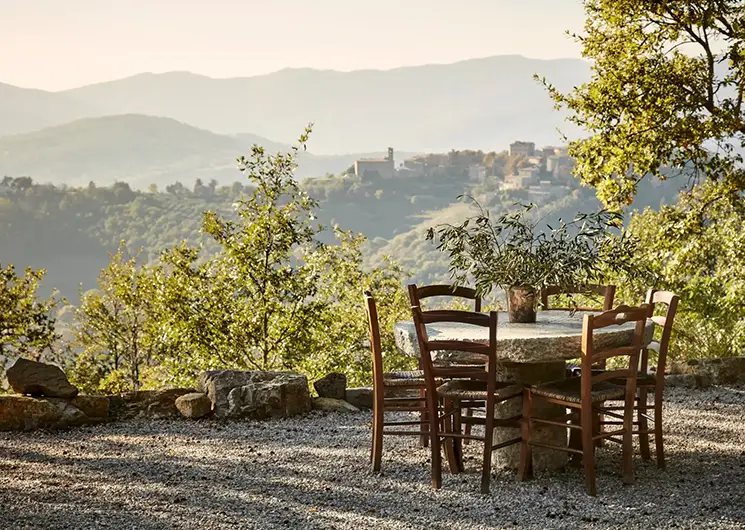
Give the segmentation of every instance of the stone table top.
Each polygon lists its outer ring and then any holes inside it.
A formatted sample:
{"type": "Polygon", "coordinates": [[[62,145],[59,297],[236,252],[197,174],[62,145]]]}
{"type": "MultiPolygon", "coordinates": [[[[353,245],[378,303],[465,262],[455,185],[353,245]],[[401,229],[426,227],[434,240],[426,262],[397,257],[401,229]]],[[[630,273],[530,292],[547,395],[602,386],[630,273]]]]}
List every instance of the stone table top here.
{"type": "MultiPolygon", "coordinates": [[[[498,346],[497,357],[502,362],[527,363],[557,362],[580,357],[583,317],[587,314],[596,314],[600,312],[547,310],[537,312],[537,323],[510,323],[506,312],[499,312],[497,335],[498,346]]],[[[439,340],[459,340],[481,342],[488,342],[488,329],[467,324],[451,323],[427,324],[429,338],[439,340]]],[[[602,348],[628,345],[632,339],[635,323],[631,322],[621,325],[595,330],[595,348],[602,348]]],[[[395,324],[394,329],[395,341],[398,348],[408,355],[419,356],[419,351],[416,330],[412,321],[402,321],[395,324]]],[[[449,351],[447,356],[433,352],[434,360],[447,360],[456,356],[461,361],[467,361],[472,354],[463,353],[454,355],[449,351]]],[[[654,323],[650,320],[646,324],[645,345],[651,341],[654,330],[654,323]]]]}

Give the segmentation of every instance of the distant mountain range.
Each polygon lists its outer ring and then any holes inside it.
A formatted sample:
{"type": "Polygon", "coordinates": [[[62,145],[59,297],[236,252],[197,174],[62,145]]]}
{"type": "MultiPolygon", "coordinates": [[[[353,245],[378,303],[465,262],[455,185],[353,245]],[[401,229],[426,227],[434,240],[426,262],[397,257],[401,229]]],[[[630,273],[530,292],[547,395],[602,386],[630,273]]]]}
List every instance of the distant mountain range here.
{"type": "MultiPolygon", "coordinates": [[[[83,119],[29,133],[0,137],[0,175],[31,176],[36,182],[75,185],[86,185],[90,180],[104,186],[120,179],[142,189],[152,183],[164,186],[178,180],[188,186],[199,177],[206,182],[213,178],[223,185],[243,178],[237,170],[236,157],[249,154],[251,145],[255,143],[264,146],[269,152],[288,151],[291,147],[252,134],[220,135],[167,118],[129,114],[125,115],[83,119]]],[[[333,156],[319,156],[301,152],[298,157],[299,167],[296,173],[298,178],[341,173],[351,166],[356,158],[383,156],[383,151],[333,156]]],[[[414,153],[400,153],[399,157],[410,157],[414,153]]]]}
{"type": "Polygon", "coordinates": [[[589,63],[579,59],[538,60],[517,56],[496,56],[448,64],[346,72],[305,69],[288,69],[265,75],[243,78],[215,79],[186,72],[155,74],[145,73],[119,80],[96,84],[56,93],[0,85],[0,134],[20,133],[85,117],[132,113],[168,117],[221,134],[252,133],[281,142],[291,142],[311,120],[318,125],[312,149],[315,153],[336,154],[377,150],[390,145],[411,150],[463,148],[501,149],[515,138],[533,138],[539,143],[551,142],[556,136],[553,129],[563,123],[542,86],[532,78],[533,74],[545,76],[561,89],[568,89],[589,79],[589,63]]]}
{"type": "Polygon", "coordinates": [[[498,56],[449,64],[347,72],[291,69],[249,78],[215,79],[186,72],[150,73],[55,93],[0,84],[0,175],[28,174],[42,180],[83,182],[87,179],[169,180],[183,172],[185,182],[194,178],[232,178],[222,171],[234,171],[234,160],[257,138],[267,147],[282,147],[293,142],[309,122],[316,123],[308,148],[315,155],[347,155],[341,159],[306,156],[301,174],[312,176],[344,170],[362,153],[381,154],[390,146],[415,153],[464,149],[503,150],[514,140],[531,140],[540,145],[560,142],[557,127],[571,136],[577,133],[554,109],[545,89],[531,77],[535,74],[546,77],[563,91],[589,79],[589,64],[579,59],[539,60],[515,56],[498,56]]]}

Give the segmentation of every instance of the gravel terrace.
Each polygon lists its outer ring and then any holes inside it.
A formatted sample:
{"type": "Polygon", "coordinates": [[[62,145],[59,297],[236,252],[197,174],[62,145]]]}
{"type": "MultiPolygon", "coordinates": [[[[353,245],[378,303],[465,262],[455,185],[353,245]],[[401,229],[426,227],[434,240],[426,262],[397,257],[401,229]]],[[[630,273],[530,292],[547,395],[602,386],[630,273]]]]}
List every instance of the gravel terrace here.
{"type": "Polygon", "coordinates": [[[429,486],[429,450],[416,447],[413,437],[386,437],[382,475],[371,474],[368,464],[371,413],[325,415],[318,412],[301,419],[268,422],[156,421],[118,423],[57,433],[0,433],[0,528],[25,529],[177,529],[260,528],[345,529],[390,528],[395,529],[590,528],[745,528],[745,389],[716,387],[705,391],[670,389],[666,394],[668,471],[659,471],[654,463],[636,459],[637,485],[623,487],[620,476],[620,448],[614,444],[599,449],[598,498],[587,497],[580,469],[559,473],[541,473],[528,483],[518,484],[513,473],[505,471],[494,475],[490,496],[479,495],[479,445],[467,446],[467,473],[455,477],[445,472],[443,489],[434,492],[429,486]]]}

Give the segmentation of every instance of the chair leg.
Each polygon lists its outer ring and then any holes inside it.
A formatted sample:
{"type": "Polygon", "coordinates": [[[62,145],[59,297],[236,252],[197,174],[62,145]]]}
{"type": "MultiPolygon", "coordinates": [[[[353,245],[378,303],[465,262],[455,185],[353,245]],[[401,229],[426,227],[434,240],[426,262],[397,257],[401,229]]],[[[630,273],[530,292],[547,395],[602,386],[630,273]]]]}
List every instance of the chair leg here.
{"type": "Polygon", "coordinates": [[[648,420],[646,416],[648,411],[647,404],[647,389],[641,386],[638,390],[638,421],[640,434],[639,435],[640,452],[643,460],[648,460],[651,458],[649,440],[649,432],[645,432],[649,430],[648,420]]]}
{"type": "MultiPolygon", "coordinates": [[[[453,438],[453,443],[454,451],[459,472],[463,472],[464,470],[462,446],[468,439],[453,438]]],[[[454,403],[453,431],[457,433],[461,433],[463,429],[461,418],[462,408],[461,410],[460,401],[454,403]]],[[[466,428],[470,425],[466,424],[466,428]]]]}
{"type": "MultiPolygon", "coordinates": [[[[602,422],[604,419],[604,415],[599,412],[593,412],[593,436],[600,434],[603,429],[602,422]]],[[[602,439],[595,439],[594,443],[596,447],[602,447],[604,440],[602,439]]],[[[599,406],[603,406],[605,404],[604,402],[599,406]]]]}
{"type": "Polygon", "coordinates": [[[372,468],[374,472],[379,472],[381,468],[382,453],[383,445],[384,411],[382,406],[375,404],[373,414],[373,428],[372,439],[371,456],[372,468]]]}
{"type": "Polygon", "coordinates": [[[456,474],[460,471],[459,466],[458,459],[456,454],[455,441],[454,437],[449,437],[446,435],[456,432],[454,417],[454,408],[452,400],[446,399],[444,402],[444,408],[443,433],[445,437],[444,441],[445,451],[450,471],[452,474],[456,474]]]}
{"type": "MultiPolygon", "coordinates": [[[[469,435],[471,434],[472,424],[470,423],[466,423],[465,426],[464,434],[469,435]]],[[[469,408],[468,408],[465,415],[468,419],[473,417],[473,409],[469,408]]],[[[467,445],[470,443],[470,439],[463,439],[463,445],[467,445]]]]}
{"type": "Polygon", "coordinates": [[[530,392],[526,390],[523,395],[522,419],[521,424],[521,436],[520,457],[518,471],[518,481],[524,481],[532,477],[533,470],[532,467],[532,448],[530,444],[531,432],[532,396],[530,392]]]}
{"type": "MultiPolygon", "coordinates": [[[[421,434],[419,443],[420,447],[427,447],[429,442],[429,417],[428,412],[429,411],[425,410],[420,413],[421,429],[421,434]]],[[[426,397],[426,389],[421,389],[419,393],[421,399],[426,397]]]]}
{"type": "Polygon", "coordinates": [[[657,464],[660,469],[665,469],[665,460],[663,438],[662,406],[663,404],[663,394],[662,389],[657,389],[655,393],[654,411],[655,413],[655,423],[654,427],[655,431],[655,440],[657,464]]]}
{"type": "Polygon", "coordinates": [[[438,401],[436,396],[428,396],[427,403],[427,409],[429,420],[429,432],[430,438],[429,443],[431,451],[431,465],[432,487],[436,489],[440,488],[442,484],[442,471],[441,452],[440,433],[438,411],[438,401]]]}
{"type": "Polygon", "coordinates": [[[629,485],[634,484],[633,455],[633,436],[635,395],[627,393],[625,404],[623,426],[624,427],[623,442],[623,483],[629,485]]]}
{"type": "Polygon", "coordinates": [[[492,391],[487,397],[485,410],[486,414],[484,432],[484,449],[482,467],[481,494],[488,494],[490,489],[491,465],[493,440],[495,405],[495,397],[492,391]]]}
{"type": "MultiPolygon", "coordinates": [[[[582,450],[582,433],[580,429],[573,428],[569,428],[569,447],[575,449],[582,450]]],[[[575,468],[581,468],[583,465],[583,460],[582,456],[576,453],[570,453],[569,458],[569,466],[575,468]]],[[[581,426],[580,417],[579,415],[575,413],[570,421],[572,425],[581,426]]]]}
{"type": "Polygon", "coordinates": [[[586,489],[588,494],[592,496],[596,496],[595,446],[593,442],[593,412],[591,403],[583,403],[581,413],[581,435],[582,441],[583,461],[586,489]]]}

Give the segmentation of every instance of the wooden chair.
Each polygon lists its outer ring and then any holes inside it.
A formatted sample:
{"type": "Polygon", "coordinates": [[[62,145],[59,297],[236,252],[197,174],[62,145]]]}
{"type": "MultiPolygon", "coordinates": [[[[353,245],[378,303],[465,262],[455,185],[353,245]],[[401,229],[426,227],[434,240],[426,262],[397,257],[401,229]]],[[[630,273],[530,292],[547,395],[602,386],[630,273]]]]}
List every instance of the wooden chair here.
{"type": "Polygon", "coordinates": [[[520,415],[505,419],[494,419],[495,404],[522,395],[522,385],[497,382],[496,375],[497,313],[492,311],[488,314],[450,310],[422,311],[419,306],[413,306],[412,310],[427,389],[427,405],[430,423],[429,429],[431,450],[432,484],[434,488],[441,488],[441,446],[443,439],[451,471],[455,473],[463,470],[461,440],[476,440],[484,443],[482,467],[481,493],[489,493],[492,451],[521,442],[520,437],[497,444],[493,443],[494,426],[519,427],[520,415]],[[489,328],[489,340],[487,344],[455,340],[430,340],[426,324],[450,322],[474,325],[489,328]],[[487,365],[465,371],[460,366],[435,366],[430,356],[433,351],[460,351],[483,355],[487,365]],[[484,425],[484,436],[461,433],[461,421],[484,425]],[[461,408],[484,407],[486,417],[461,417],[461,408]],[[438,379],[448,380],[440,386],[438,379]],[[444,403],[444,408],[439,406],[440,401],[444,403]]]}
{"type": "MultiPolygon", "coordinates": [[[[654,435],[658,468],[665,469],[665,462],[663,440],[662,415],[664,384],[664,378],[669,342],[680,297],[671,291],[657,291],[650,289],[647,294],[646,302],[649,306],[649,317],[661,331],[660,340],[652,342],[643,349],[637,382],[637,401],[636,408],[638,429],[633,433],[639,435],[640,451],[643,459],[650,460],[649,434],[654,435]],[[655,374],[649,373],[649,350],[655,351],[658,355],[655,374]],[[652,406],[654,413],[653,419],[648,413],[647,395],[650,391],[654,393],[654,402],[652,406]],[[666,306],[665,316],[654,315],[654,310],[661,305],[666,306]],[[654,423],[653,429],[649,429],[649,421],[654,423]]],[[[619,414],[612,412],[624,407],[602,407],[606,416],[619,418],[619,414]]],[[[611,420],[601,422],[610,425],[619,423],[611,420]]]]}
{"type": "Polygon", "coordinates": [[[396,421],[388,422],[384,421],[385,412],[401,411],[422,413],[426,409],[424,392],[418,397],[386,397],[386,393],[409,389],[423,390],[427,387],[422,370],[412,371],[384,372],[378,315],[375,299],[370,291],[365,291],[366,310],[368,318],[372,356],[373,388],[373,420],[371,454],[372,469],[376,472],[380,471],[381,466],[384,434],[395,435],[412,435],[421,436],[423,419],[415,421],[396,421]],[[386,427],[418,425],[418,430],[404,430],[392,429],[386,430],[386,427]]]}
{"type": "MultiPolygon", "coordinates": [[[[422,307],[421,301],[428,298],[439,297],[453,297],[474,301],[474,312],[480,312],[482,308],[482,299],[477,294],[476,290],[472,288],[461,286],[455,286],[451,284],[435,284],[418,287],[415,283],[407,285],[410,301],[412,307],[417,306],[422,307]]],[[[421,417],[425,421],[423,429],[423,434],[420,440],[420,446],[425,447],[428,445],[429,436],[426,434],[428,422],[426,410],[421,417]]],[[[470,434],[471,430],[471,423],[465,425],[466,434],[470,434]]],[[[466,416],[472,416],[472,412],[469,408],[466,412],[466,416]]],[[[468,439],[463,442],[468,444],[468,439]]],[[[422,369],[421,363],[419,368],[422,369]]]]}
{"type": "Polygon", "coordinates": [[[532,446],[545,447],[582,455],[587,493],[596,496],[595,454],[596,441],[605,439],[623,444],[623,481],[631,485],[634,481],[632,461],[633,453],[632,439],[633,431],[633,418],[638,366],[643,347],[644,333],[649,307],[644,304],[640,307],[621,306],[598,315],[585,315],[583,322],[581,376],[534,386],[526,389],[524,394],[521,455],[518,473],[520,480],[525,480],[532,475],[532,446]],[[595,351],[594,344],[594,330],[623,324],[628,322],[636,323],[631,345],[595,351]],[[579,430],[581,437],[581,448],[540,443],[532,439],[532,430],[534,423],[558,428],[579,430]],[[625,399],[622,428],[612,431],[599,432],[595,427],[596,415],[601,412],[598,405],[613,399],[625,399]],[[533,417],[533,403],[540,400],[555,404],[572,410],[567,414],[549,419],[533,417]],[[628,368],[594,373],[591,366],[613,357],[628,357],[628,368]],[[620,379],[625,380],[625,386],[614,384],[620,379]]]}
{"type": "MultiPolygon", "coordinates": [[[[545,310],[576,311],[608,311],[613,308],[616,286],[612,285],[588,284],[584,285],[568,287],[553,286],[549,286],[541,290],[541,307],[545,310]],[[578,307],[550,307],[549,302],[549,297],[563,294],[596,294],[603,297],[603,304],[602,308],[578,307]]],[[[581,367],[570,361],[567,366],[567,377],[581,376],[581,367]]],[[[603,415],[595,418],[595,424],[598,429],[605,423],[603,415]]],[[[597,446],[603,446],[603,439],[601,438],[596,441],[597,446]]],[[[605,360],[598,365],[600,369],[605,369],[605,360]]]]}
{"type": "Polygon", "coordinates": [[[541,297],[541,308],[545,310],[569,310],[590,311],[595,310],[600,311],[600,308],[585,308],[579,307],[575,308],[569,307],[550,307],[549,301],[549,297],[557,295],[566,294],[570,295],[575,294],[598,294],[604,298],[602,311],[612,310],[614,302],[616,287],[615,285],[606,285],[588,284],[586,285],[566,288],[557,286],[549,286],[542,289],[540,293],[541,297]]]}

